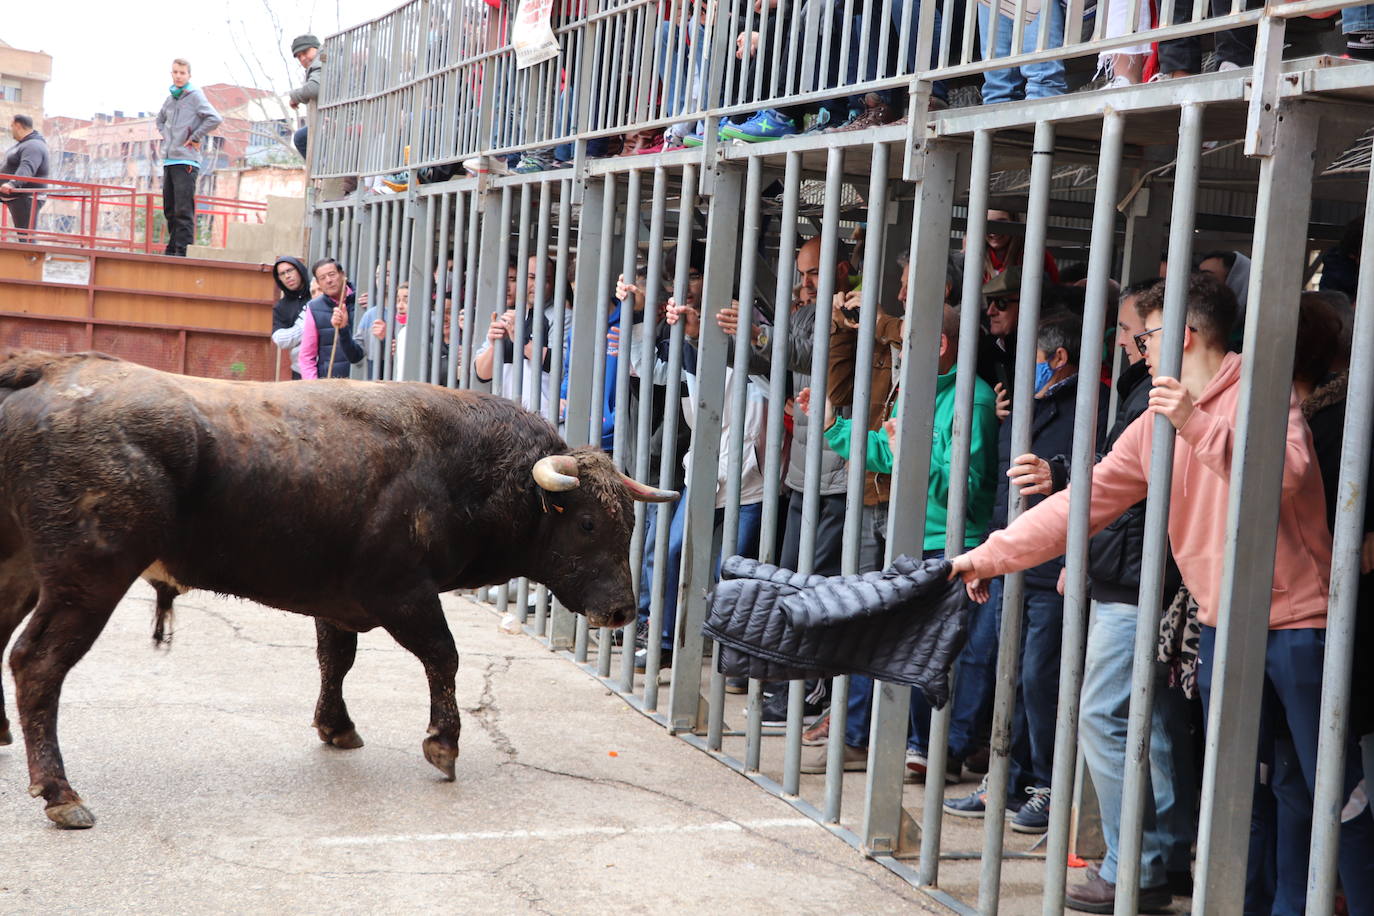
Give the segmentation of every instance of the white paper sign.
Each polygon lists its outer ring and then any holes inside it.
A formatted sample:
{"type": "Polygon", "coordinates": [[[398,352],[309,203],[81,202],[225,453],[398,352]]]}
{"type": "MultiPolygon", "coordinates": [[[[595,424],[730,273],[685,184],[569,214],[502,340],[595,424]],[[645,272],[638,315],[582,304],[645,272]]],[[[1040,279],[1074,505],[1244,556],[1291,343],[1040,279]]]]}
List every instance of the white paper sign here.
{"type": "Polygon", "coordinates": [[[45,257],[42,272],[42,281],[50,283],[87,286],[90,281],[91,263],[89,258],[47,254],[45,257]]]}
{"type": "Polygon", "coordinates": [[[512,33],[512,45],[515,51],[518,69],[524,69],[559,56],[559,47],[550,23],[552,0],[521,0],[516,12],[512,33]]]}

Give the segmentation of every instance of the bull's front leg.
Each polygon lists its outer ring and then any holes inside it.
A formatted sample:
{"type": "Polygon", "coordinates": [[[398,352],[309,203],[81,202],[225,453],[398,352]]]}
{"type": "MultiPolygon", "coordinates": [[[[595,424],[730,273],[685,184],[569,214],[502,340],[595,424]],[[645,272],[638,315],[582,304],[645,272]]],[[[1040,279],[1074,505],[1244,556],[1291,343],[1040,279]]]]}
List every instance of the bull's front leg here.
{"type": "Polygon", "coordinates": [[[413,596],[377,615],[386,622],[384,626],[400,645],[418,658],[424,667],[430,691],[431,707],[429,734],[422,745],[425,758],[451,781],[455,779],[455,763],[459,754],[460,716],[457,705],[455,683],[459,659],[451,633],[443,616],[439,598],[435,592],[413,596]]]}
{"type": "Polygon", "coordinates": [[[357,749],[364,744],[348,714],[342,691],[343,680],[356,660],[357,634],[316,618],[317,652],[321,678],[320,692],[315,713],[314,724],[321,741],[341,749],[357,749]]]}

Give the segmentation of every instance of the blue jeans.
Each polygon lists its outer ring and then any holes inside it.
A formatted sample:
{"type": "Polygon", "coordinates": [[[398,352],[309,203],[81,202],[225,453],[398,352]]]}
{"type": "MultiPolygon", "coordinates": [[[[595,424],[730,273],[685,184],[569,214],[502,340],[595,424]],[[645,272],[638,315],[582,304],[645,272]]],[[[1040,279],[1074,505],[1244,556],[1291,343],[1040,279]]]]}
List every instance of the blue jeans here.
{"type": "MultiPolygon", "coordinates": [[[[684,487],[680,498],[674,506],[669,531],[662,622],[662,647],[672,647],[675,629],[681,560],[684,542],[686,508],[688,501],[688,490],[684,487]]],[[[734,554],[756,558],[761,525],[762,503],[740,505],[737,538],[734,554]]],[[[654,511],[651,519],[646,519],[646,544],[640,580],[639,609],[640,616],[647,617],[649,613],[654,568],[655,529],[658,519],[658,512],[654,511]]],[[[713,581],[719,578],[722,555],[721,541],[723,534],[724,508],[717,508],[714,514],[713,553],[713,581]]],[[[653,509],[666,510],[661,505],[653,509]]]]}
{"type": "MultiPolygon", "coordinates": [[[[1081,706],[1080,740],[1086,765],[1097,794],[1107,854],[1098,872],[1107,883],[1116,883],[1134,647],[1139,607],[1127,603],[1099,602],[1088,637],[1081,706]]],[[[1192,803],[1194,776],[1188,763],[1187,702],[1180,692],[1167,686],[1167,669],[1156,664],[1156,689],[1150,737],[1150,774],[1152,793],[1146,796],[1140,879],[1142,889],[1164,885],[1168,871],[1188,871],[1195,824],[1192,803]]]]}
{"type": "Polygon", "coordinates": [[[1341,25],[1342,33],[1348,35],[1352,33],[1374,31],[1374,5],[1348,7],[1341,12],[1341,25]]]}
{"type": "Polygon", "coordinates": [[[969,618],[968,640],[958,659],[949,741],[949,753],[954,759],[965,760],[980,747],[987,745],[986,724],[989,720],[996,684],[996,666],[999,637],[1002,580],[998,578],[990,582],[988,602],[975,606],[969,618]]]}
{"type": "MultiPolygon", "coordinates": [[[[1308,869],[1325,637],[1325,629],[1269,630],[1265,658],[1265,681],[1260,710],[1260,762],[1272,761],[1268,787],[1273,803],[1258,793],[1252,816],[1252,852],[1247,870],[1246,912],[1286,916],[1304,913],[1308,869]],[[1273,888],[1272,909],[1252,896],[1252,889],[1273,888]],[[1256,845],[1270,844],[1275,854],[1256,861],[1256,845]],[[1261,871],[1273,869],[1267,880],[1261,871]]],[[[1340,827],[1339,873],[1351,916],[1374,914],[1374,816],[1367,805],[1340,827]]],[[[1203,625],[1200,640],[1198,683],[1206,708],[1211,692],[1216,629],[1203,625]]],[[[1357,735],[1347,741],[1343,798],[1348,798],[1363,776],[1357,735]]]]}
{"type": "Polygon", "coordinates": [[[659,30],[660,59],[658,75],[663,84],[664,114],[670,117],[680,115],[699,107],[709,49],[706,44],[704,27],[695,18],[684,28],[679,21],[663,21],[659,30]],[[673,59],[668,58],[675,49],[678,55],[673,59]]]}
{"type": "Polygon", "coordinates": [[[293,135],[293,144],[303,160],[306,158],[307,144],[308,128],[303,126],[295,131],[293,135]]]}
{"type": "Polygon", "coordinates": [[[1053,589],[1038,588],[1027,584],[1024,589],[1024,613],[1019,684],[1015,716],[1013,720],[1011,773],[1008,788],[1012,798],[1026,788],[1050,786],[1053,767],[1063,623],[1063,598],[1053,589]]]}
{"type": "MultiPolygon", "coordinates": [[[[992,70],[985,73],[982,94],[983,104],[1056,96],[1067,92],[1064,62],[1049,61],[1012,68],[992,70]]],[[[1033,52],[1036,47],[1042,17],[1049,16],[1049,30],[1046,49],[1059,47],[1063,45],[1065,9],[1062,0],[1045,0],[1036,19],[1024,26],[1020,53],[1033,52]]],[[[998,15],[995,45],[989,48],[989,8],[980,3],[978,7],[979,28],[984,44],[984,60],[991,60],[1011,55],[1013,23],[1009,17],[998,15]]]]}

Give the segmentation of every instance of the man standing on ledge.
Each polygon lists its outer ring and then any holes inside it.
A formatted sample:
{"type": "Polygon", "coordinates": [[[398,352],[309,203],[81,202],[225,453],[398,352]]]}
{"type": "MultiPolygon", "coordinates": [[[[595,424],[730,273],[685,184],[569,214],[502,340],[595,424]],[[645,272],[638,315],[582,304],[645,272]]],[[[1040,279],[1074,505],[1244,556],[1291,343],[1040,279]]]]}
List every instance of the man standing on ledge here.
{"type": "Polygon", "coordinates": [[[195,218],[195,187],[202,161],[201,145],[206,136],[223,121],[202,92],[190,84],[190,66],[187,60],[179,58],[172,62],[172,85],[157,118],[157,125],[163,141],[164,168],[163,181],[164,214],[168,227],[169,239],[164,254],[171,256],[186,256],[188,246],[194,242],[195,218]]]}
{"type": "MultiPolygon", "coordinates": [[[[10,125],[11,136],[17,141],[0,165],[0,173],[19,176],[47,177],[49,173],[49,152],[45,139],[33,127],[32,117],[22,114],[15,114],[10,125]]],[[[32,242],[32,230],[37,226],[37,214],[43,203],[42,199],[31,192],[21,189],[41,187],[43,183],[39,181],[24,181],[17,178],[0,181],[0,199],[8,209],[13,226],[17,229],[17,241],[32,242]]]]}

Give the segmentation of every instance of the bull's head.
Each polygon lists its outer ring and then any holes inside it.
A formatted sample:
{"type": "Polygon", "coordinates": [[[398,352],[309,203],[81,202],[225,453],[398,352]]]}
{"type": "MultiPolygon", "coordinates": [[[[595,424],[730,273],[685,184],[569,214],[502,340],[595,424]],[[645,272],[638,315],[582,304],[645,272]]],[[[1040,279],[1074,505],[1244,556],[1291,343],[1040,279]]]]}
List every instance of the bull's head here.
{"type": "Polygon", "coordinates": [[[551,530],[547,560],[549,568],[536,574],[571,611],[585,614],[591,626],[623,626],[635,618],[637,602],[633,592],[629,560],[629,545],[634,526],[632,501],[667,502],[677,498],[677,492],[653,489],[621,473],[602,450],[584,447],[569,455],[552,455],[537,460],[532,469],[533,478],[542,491],[551,530]]]}

